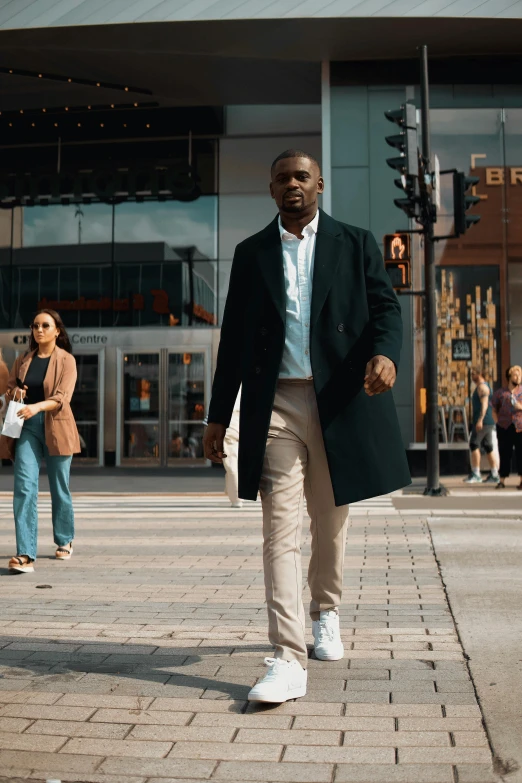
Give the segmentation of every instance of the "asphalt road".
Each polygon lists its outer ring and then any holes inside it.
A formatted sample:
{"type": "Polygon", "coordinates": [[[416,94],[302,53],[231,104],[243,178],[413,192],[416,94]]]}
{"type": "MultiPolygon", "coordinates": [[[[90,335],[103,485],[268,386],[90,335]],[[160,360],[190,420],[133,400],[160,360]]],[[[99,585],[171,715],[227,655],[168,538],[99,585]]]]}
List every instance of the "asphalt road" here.
{"type": "Polygon", "coordinates": [[[485,519],[478,516],[473,518],[461,516],[440,518],[432,517],[428,520],[438,561],[452,611],[464,649],[468,656],[470,669],[495,756],[500,779],[510,783],[520,783],[522,779],[522,580],[522,521],[514,519],[485,519]]]}

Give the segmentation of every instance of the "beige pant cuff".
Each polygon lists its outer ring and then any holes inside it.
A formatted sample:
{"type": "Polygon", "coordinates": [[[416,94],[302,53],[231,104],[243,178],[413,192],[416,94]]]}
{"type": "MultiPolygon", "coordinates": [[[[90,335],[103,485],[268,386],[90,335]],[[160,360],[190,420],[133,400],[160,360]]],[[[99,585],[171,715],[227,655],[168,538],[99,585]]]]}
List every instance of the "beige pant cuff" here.
{"type": "Polygon", "coordinates": [[[307,669],[308,661],[308,654],[300,654],[295,651],[288,648],[279,648],[274,654],[274,658],[280,658],[286,661],[290,662],[296,660],[299,662],[303,669],[307,669]]]}

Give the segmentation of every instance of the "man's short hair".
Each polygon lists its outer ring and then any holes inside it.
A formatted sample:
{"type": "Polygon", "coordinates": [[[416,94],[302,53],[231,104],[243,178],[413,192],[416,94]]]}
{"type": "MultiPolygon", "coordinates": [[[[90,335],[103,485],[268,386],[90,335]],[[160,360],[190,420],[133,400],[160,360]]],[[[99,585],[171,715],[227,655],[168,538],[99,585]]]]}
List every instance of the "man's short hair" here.
{"type": "Polygon", "coordinates": [[[271,173],[279,161],[284,159],[291,158],[305,158],[316,164],[320,171],[320,165],[316,158],[312,155],[304,150],[296,149],[287,149],[277,156],[273,162],[271,166],[271,173]]]}

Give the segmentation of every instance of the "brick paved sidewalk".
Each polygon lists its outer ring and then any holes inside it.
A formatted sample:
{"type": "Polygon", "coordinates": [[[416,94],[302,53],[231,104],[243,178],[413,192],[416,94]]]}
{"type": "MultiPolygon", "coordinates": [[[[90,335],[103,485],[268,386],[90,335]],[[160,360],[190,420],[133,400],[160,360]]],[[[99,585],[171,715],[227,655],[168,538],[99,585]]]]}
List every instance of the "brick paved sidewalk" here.
{"type": "MultiPolygon", "coordinates": [[[[490,752],[464,658],[446,603],[424,519],[413,515],[401,516],[387,498],[353,507],[347,549],[344,601],[341,610],[346,659],[333,663],[310,661],[308,697],[276,707],[251,708],[245,700],[248,690],[264,672],[263,657],[272,653],[267,642],[261,559],[260,508],[255,503],[233,512],[222,498],[76,497],[78,531],[73,559],[65,564],[52,559],[48,498],[41,499],[40,557],[34,575],[9,576],[0,569],[0,777],[89,783],[186,783],[197,780],[308,783],[493,783],[490,752]]],[[[0,555],[4,560],[15,551],[12,519],[7,498],[0,499],[0,555]]],[[[304,537],[304,562],[307,566],[310,539],[304,537]]]]}

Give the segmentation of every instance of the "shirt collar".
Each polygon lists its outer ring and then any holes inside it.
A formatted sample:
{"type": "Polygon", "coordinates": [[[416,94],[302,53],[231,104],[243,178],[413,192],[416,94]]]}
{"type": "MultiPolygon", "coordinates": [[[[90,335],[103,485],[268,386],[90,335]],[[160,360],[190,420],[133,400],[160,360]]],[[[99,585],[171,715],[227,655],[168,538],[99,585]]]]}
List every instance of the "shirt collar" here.
{"type": "MultiPolygon", "coordinates": [[[[310,236],[317,233],[318,229],[319,219],[319,210],[317,210],[316,214],[311,222],[304,227],[302,232],[305,237],[306,235],[310,236]]],[[[280,235],[282,240],[296,239],[295,235],[285,230],[283,226],[281,221],[281,217],[279,215],[278,220],[278,224],[280,235]]]]}

